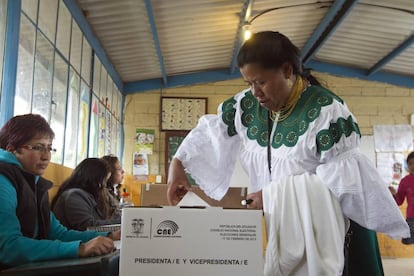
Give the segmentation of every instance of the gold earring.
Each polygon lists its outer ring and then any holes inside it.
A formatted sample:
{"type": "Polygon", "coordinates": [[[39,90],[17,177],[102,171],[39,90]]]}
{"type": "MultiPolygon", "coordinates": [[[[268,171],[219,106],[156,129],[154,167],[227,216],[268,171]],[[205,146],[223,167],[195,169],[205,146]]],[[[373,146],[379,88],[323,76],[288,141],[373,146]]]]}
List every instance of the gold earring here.
{"type": "Polygon", "coordinates": [[[289,88],[292,88],[292,81],[289,77],[287,83],[287,84],[289,88]]]}

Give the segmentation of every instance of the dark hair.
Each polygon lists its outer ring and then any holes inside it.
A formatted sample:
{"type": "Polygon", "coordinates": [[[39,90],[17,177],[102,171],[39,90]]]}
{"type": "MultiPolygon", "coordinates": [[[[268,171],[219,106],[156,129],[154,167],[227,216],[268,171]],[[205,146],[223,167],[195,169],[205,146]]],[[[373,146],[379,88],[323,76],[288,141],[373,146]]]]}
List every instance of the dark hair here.
{"type": "Polygon", "coordinates": [[[4,149],[8,146],[18,149],[25,144],[30,140],[37,136],[47,137],[53,139],[54,137],[54,132],[50,127],[47,121],[41,116],[37,114],[27,114],[15,116],[8,120],[0,130],[0,148],[4,149]]]}
{"type": "Polygon", "coordinates": [[[108,214],[108,206],[107,199],[104,193],[106,189],[103,189],[104,181],[107,176],[111,171],[110,167],[105,161],[98,158],[87,158],[80,162],[73,171],[70,177],[65,180],[60,187],[56,195],[52,201],[52,208],[53,208],[58,199],[64,191],[73,188],[77,188],[82,189],[93,195],[97,203],[100,210],[103,210],[107,217],[108,214]]]}
{"type": "Polygon", "coordinates": [[[414,152],[410,152],[412,153],[408,154],[406,161],[407,161],[407,166],[409,162],[409,161],[414,158],[414,152]]]}
{"type": "Polygon", "coordinates": [[[116,165],[119,161],[118,157],[117,157],[113,155],[106,155],[107,156],[103,156],[101,159],[107,162],[110,167],[111,171],[111,176],[107,182],[107,187],[110,188],[111,192],[113,189],[113,185],[116,184],[120,184],[118,183],[114,183],[114,177],[117,172],[117,167],[116,165]]]}
{"type": "Polygon", "coordinates": [[[238,67],[240,68],[247,64],[255,63],[265,69],[279,69],[283,64],[287,63],[291,65],[293,69],[293,73],[301,76],[309,80],[312,84],[319,85],[319,82],[310,74],[309,70],[303,70],[300,51],[285,35],[278,32],[268,31],[264,31],[253,34],[250,39],[246,40],[240,49],[237,58],[238,67]]]}

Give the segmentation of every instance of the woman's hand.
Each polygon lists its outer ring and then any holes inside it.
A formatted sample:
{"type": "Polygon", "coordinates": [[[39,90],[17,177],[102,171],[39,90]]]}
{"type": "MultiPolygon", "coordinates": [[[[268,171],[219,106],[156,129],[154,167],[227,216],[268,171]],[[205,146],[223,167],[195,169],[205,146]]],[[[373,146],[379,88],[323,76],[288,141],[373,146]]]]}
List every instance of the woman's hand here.
{"type": "Polygon", "coordinates": [[[98,256],[110,253],[114,251],[115,249],[114,243],[112,239],[107,237],[99,236],[85,243],[80,243],[78,251],[79,257],[85,257],[98,256]]]}
{"type": "Polygon", "coordinates": [[[388,186],[389,191],[390,191],[393,196],[396,196],[397,191],[396,190],[394,187],[390,186],[388,186]]]}
{"type": "Polygon", "coordinates": [[[191,191],[191,187],[187,179],[184,168],[180,160],[174,158],[171,162],[169,167],[167,184],[168,186],[167,193],[167,197],[169,205],[177,205],[188,191],[191,191]]]}
{"type": "Polygon", "coordinates": [[[262,193],[261,189],[260,191],[253,193],[248,194],[246,197],[247,200],[250,199],[253,201],[247,205],[247,208],[258,209],[263,209],[262,193]]]}
{"type": "Polygon", "coordinates": [[[108,237],[115,241],[118,240],[120,240],[121,236],[121,230],[115,230],[117,231],[113,231],[109,233],[108,237]]]}

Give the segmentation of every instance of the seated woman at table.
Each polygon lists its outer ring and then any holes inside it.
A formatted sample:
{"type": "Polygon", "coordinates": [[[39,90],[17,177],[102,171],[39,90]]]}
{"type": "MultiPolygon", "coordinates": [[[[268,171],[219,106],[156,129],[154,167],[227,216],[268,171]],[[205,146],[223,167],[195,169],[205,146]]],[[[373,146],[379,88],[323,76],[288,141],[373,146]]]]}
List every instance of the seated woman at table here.
{"type": "Polygon", "coordinates": [[[0,220],[2,224],[0,228],[0,270],[11,267],[31,262],[84,257],[106,254],[114,250],[113,240],[120,240],[120,231],[110,233],[87,231],[83,232],[70,230],[61,225],[50,210],[48,195],[48,189],[52,188],[52,183],[41,176],[45,171],[50,161],[53,150],[52,145],[54,133],[45,119],[39,115],[31,114],[13,116],[0,130],[0,220]]]}
{"type": "Polygon", "coordinates": [[[111,175],[107,182],[107,187],[109,194],[109,200],[111,216],[113,218],[118,218],[121,216],[120,205],[120,188],[124,178],[125,172],[122,167],[120,161],[117,156],[111,155],[104,155],[101,159],[107,162],[111,169],[111,175]]]}
{"type": "Polygon", "coordinates": [[[97,158],[86,158],[75,168],[70,177],[63,182],[52,202],[52,210],[59,221],[65,226],[71,229],[78,230],[86,230],[87,227],[111,224],[120,224],[120,217],[115,218],[111,218],[111,212],[109,202],[109,197],[107,187],[107,182],[111,175],[111,170],[108,164],[104,160],[97,158]]]}

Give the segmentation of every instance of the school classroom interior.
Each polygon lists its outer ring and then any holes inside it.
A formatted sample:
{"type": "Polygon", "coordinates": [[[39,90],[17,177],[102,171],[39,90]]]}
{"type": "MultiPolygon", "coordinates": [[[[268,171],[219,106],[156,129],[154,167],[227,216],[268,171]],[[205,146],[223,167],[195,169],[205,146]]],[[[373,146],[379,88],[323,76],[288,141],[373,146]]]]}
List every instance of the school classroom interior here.
{"type": "MultiPolygon", "coordinates": [[[[124,91],[119,85],[121,79],[94,35],[84,16],[83,21],[78,18],[82,16],[76,8],[80,2],[86,5],[93,1],[0,0],[0,125],[14,115],[33,112],[41,114],[48,119],[56,134],[54,145],[57,149],[44,176],[55,184],[49,192],[50,200],[54,196],[59,186],[81,160],[87,157],[98,157],[107,154],[113,154],[120,157],[126,174],[123,185],[130,193],[135,205],[141,205],[141,185],[165,184],[169,158],[168,139],[171,135],[184,136],[189,130],[171,131],[162,127],[162,99],[172,98],[181,99],[205,99],[205,114],[216,114],[218,104],[247,87],[241,76],[221,80],[209,78],[205,81],[182,83],[178,85],[163,85],[161,79],[159,87],[148,86],[144,91],[124,91]],[[151,130],[153,134],[152,151],[148,156],[148,174],[143,177],[133,176],[134,156],[137,145],[136,136],[138,130],[151,130]]],[[[326,86],[344,100],[357,119],[363,137],[367,138],[375,162],[375,150],[372,141],[375,125],[409,125],[414,131],[414,76],[402,77],[401,83],[368,79],[315,69],[312,73],[326,86]]],[[[379,233],[378,238],[381,254],[384,260],[386,275],[406,275],[407,271],[414,271],[414,246],[408,246],[379,233]],[[392,263],[392,259],[402,263],[392,263]],[[402,272],[394,272],[401,268],[402,272]]],[[[399,208],[405,217],[406,202],[399,208]]],[[[137,1],[152,2],[155,6],[157,1],[137,1]]],[[[412,15],[411,27],[414,20],[412,15]]]]}

